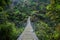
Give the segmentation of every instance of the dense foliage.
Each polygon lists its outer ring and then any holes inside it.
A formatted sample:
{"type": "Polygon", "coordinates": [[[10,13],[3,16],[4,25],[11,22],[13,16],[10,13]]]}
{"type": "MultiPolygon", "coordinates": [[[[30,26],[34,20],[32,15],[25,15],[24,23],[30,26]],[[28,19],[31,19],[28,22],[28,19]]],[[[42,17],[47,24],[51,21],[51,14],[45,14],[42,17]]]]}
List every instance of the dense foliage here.
{"type": "Polygon", "coordinates": [[[8,0],[0,0],[1,5],[0,5],[0,40],[16,40],[17,38],[22,32],[24,28],[22,24],[23,24],[24,21],[23,21],[23,19],[21,19],[21,17],[24,18],[24,16],[21,14],[21,16],[20,15],[17,11],[16,9],[13,9],[13,12],[12,9],[9,8],[9,5],[10,5],[10,0],[9,1],[8,0]],[[6,8],[7,7],[7,8],[6,8]],[[23,21],[23,22],[22,21],[23,21]]]}
{"type": "MultiPolygon", "coordinates": [[[[45,13],[46,14],[39,17],[40,18],[40,21],[39,22],[37,22],[36,27],[37,27],[36,32],[40,40],[60,40],[60,7],[59,7],[60,3],[59,3],[59,0],[50,0],[50,4],[46,7],[47,8],[47,12],[45,13]],[[40,17],[42,17],[43,18],[42,21],[41,21],[41,18],[40,17]],[[41,28],[41,25],[42,25],[42,28],[41,28]],[[46,29],[47,26],[47,29],[46,29]],[[42,32],[41,32],[42,29],[42,32]],[[42,21],[43,21],[43,22],[42,21]],[[42,22],[42,23],[41,22],[42,22]],[[42,24],[43,23],[43,24],[42,24]]],[[[38,16],[39,16],[39,15],[38,16]]]]}
{"type": "Polygon", "coordinates": [[[60,40],[60,0],[45,0],[47,1],[43,0],[12,0],[14,1],[10,0],[0,0],[0,40],[16,40],[18,36],[22,33],[25,27],[26,23],[27,17],[31,16],[31,20],[32,24],[35,24],[33,25],[32,25],[38,38],[40,39],[38,40],[60,40]]]}

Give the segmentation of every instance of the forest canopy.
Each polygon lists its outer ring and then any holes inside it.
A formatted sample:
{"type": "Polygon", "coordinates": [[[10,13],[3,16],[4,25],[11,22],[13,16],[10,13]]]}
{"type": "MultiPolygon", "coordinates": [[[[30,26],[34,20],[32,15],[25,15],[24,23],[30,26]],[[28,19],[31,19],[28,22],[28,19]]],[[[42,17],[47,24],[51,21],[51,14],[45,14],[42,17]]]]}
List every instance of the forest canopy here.
{"type": "Polygon", "coordinates": [[[34,30],[34,31],[39,39],[40,40],[60,40],[60,0],[0,0],[0,40],[17,40],[18,36],[23,32],[26,25],[27,19],[30,15],[31,19],[31,23],[32,22],[31,24],[34,24],[32,25],[34,30]]]}

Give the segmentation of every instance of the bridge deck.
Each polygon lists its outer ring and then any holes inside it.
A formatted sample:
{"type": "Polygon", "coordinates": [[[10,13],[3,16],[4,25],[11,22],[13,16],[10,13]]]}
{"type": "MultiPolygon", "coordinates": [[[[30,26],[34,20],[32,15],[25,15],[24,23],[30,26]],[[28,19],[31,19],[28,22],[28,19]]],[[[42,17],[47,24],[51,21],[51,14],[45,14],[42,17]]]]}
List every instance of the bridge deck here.
{"type": "Polygon", "coordinates": [[[30,18],[28,18],[27,25],[25,29],[22,34],[21,34],[17,40],[38,40],[37,36],[36,35],[33,31],[33,29],[30,22],[30,18]]]}

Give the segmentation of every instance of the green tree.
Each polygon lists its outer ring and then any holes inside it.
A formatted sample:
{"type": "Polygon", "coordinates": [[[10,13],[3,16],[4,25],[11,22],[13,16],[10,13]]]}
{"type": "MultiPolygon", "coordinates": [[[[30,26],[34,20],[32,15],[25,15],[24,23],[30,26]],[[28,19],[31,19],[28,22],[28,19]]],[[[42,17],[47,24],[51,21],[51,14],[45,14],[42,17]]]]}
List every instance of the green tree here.
{"type": "Polygon", "coordinates": [[[0,0],[0,11],[4,10],[6,6],[9,6],[10,2],[10,0],[0,0]]]}
{"type": "Polygon", "coordinates": [[[47,5],[48,13],[47,11],[46,15],[51,21],[54,25],[54,27],[56,32],[54,36],[54,38],[55,40],[59,40],[60,36],[58,36],[60,32],[56,31],[56,29],[59,29],[60,27],[60,26],[58,26],[60,23],[60,11],[59,13],[60,9],[60,5],[59,0],[51,0],[51,3],[48,7],[47,5]]]}

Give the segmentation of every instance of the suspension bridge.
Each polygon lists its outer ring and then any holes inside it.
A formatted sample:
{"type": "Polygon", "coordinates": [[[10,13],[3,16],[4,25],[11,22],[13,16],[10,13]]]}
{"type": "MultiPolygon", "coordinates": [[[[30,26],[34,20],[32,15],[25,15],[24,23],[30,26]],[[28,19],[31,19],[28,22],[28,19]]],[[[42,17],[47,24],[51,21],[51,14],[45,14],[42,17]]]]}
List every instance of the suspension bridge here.
{"type": "Polygon", "coordinates": [[[25,29],[22,33],[18,38],[17,40],[38,40],[38,39],[33,29],[30,21],[30,16],[27,21],[27,24],[25,29]]]}

